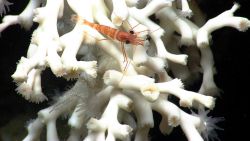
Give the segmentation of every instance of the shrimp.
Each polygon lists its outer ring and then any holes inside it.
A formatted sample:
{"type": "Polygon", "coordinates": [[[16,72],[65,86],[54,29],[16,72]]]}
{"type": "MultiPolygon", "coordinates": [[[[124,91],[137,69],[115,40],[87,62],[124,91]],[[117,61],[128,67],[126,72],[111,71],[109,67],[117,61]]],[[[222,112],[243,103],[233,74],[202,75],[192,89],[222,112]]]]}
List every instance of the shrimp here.
{"type": "Polygon", "coordinates": [[[124,55],[124,60],[126,63],[124,71],[125,70],[126,70],[128,63],[127,59],[127,55],[125,51],[124,44],[124,43],[134,45],[140,45],[144,46],[144,40],[138,37],[136,33],[133,31],[127,32],[123,31],[107,26],[94,23],[92,23],[76,15],[72,15],[71,20],[73,21],[77,21],[81,20],[83,24],[87,25],[96,30],[104,35],[108,36],[109,37],[114,40],[120,41],[121,42],[123,57],[124,55]]]}
{"type": "Polygon", "coordinates": [[[112,39],[119,41],[123,43],[135,45],[144,45],[144,40],[140,39],[133,31],[127,32],[116,29],[108,26],[92,23],[84,19],[82,19],[78,16],[76,15],[72,15],[72,20],[74,21],[78,21],[80,19],[84,22],[82,23],[91,27],[101,33],[111,38],[112,39]]]}

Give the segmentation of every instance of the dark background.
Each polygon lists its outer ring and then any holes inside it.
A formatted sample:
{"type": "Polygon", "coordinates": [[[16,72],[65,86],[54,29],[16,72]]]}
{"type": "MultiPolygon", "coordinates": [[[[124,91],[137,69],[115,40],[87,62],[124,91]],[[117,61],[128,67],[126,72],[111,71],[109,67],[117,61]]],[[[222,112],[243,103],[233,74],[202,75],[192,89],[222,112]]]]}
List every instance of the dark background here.
{"type": "MultiPolygon", "coordinates": [[[[215,109],[212,111],[211,115],[221,117],[225,117],[225,121],[218,125],[224,129],[224,131],[218,131],[219,136],[222,141],[228,141],[239,140],[244,141],[247,136],[249,125],[250,116],[248,112],[250,107],[248,96],[249,95],[250,65],[250,31],[244,32],[240,32],[232,28],[224,28],[217,31],[213,32],[213,43],[211,47],[213,51],[215,63],[217,70],[217,75],[215,75],[215,80],[217,84],[223,91],[220,98],[217,98],[215,109]]],[[[26,55],[27,50],[30,40],[32,31],[26,31],[18,25],[15,25],[8,28],[1,33],[0,44],[1,51],[0,60],[0,123],[0,128],[2,128],[9,124],[14,123],[14,120],[21,115],[24,115],[24,119],[28,117],[32,118],[36,117],[36,112],[47,106],[46,102],[38,105],[27,102],[21,96],[16,94],[15,90],[16,86],[12,81],[11,76],[16,68],[16,63],[21,57],[26,55]]],[[[202,0],[201,7],[203,11],[207,14],[208,19],[216,16],[226,10],[230,9],[233,4],[234,0],[202,0]]],[[[65,80],[59,79],[54,77],[48,69],[43,75],[42,85],[45,90],[46,95],[51,95],[57,91],[63,91],[65,87],[65,80]]],[[[179,128],[175,129],[174,133],[167,137],[162,136],[157,128],[151,131],[151,138],[154,140],[173,140],[186,141],[185,137],[179,128]]],[[[242,7],[234,14],[250,19],[250,6],[247,0],[238,0],[242,7]]],[[[18,1],[8,0],[15,3],[11,5],[9,14],[19,14],[27,4],[27,0],[18,1]]],[[[20,129],[24,129],[25,122],[22,120],[20,129]]],[[[4,133],[3,129],[0,129],[0,136],[4,133]]],[[[25,132],[27,131],[19,130],[19,132],[25,132]]],[[[154,114],[157,118],[160,115],[154,114]]],[[[14,134],[21,134],[16,131],[14,134]]],[[[14,127],[19,129],[17,125],[14,127]]],[[[157,121],[155,127],[157,127],[157,121]]]]}

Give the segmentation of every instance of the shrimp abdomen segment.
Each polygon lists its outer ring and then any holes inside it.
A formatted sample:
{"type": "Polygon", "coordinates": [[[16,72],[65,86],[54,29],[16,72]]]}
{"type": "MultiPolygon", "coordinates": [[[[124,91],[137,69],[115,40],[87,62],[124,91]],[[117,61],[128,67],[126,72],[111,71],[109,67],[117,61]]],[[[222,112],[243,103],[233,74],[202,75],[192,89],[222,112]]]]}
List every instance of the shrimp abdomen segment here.
{"type": "Polygon", "coordinates": [[[101,25],[89,22],[86,20],[84,20],[84,24],[89,26],[95,29],[101,33],[113,39],[116,39],[116,35],[118,34],[119,30],[109,27],[110,26],[101,25]]]}

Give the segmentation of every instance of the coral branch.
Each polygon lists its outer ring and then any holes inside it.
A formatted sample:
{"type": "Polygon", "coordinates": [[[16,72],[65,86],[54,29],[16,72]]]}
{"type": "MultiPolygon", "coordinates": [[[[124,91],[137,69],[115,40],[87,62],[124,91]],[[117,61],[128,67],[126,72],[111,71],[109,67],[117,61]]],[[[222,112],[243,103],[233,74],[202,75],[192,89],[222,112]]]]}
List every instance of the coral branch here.
{"type": "Polygon", "coordinates": [[[41,86],[41,70],[37,69],[34,69],[29,72],[27,82],[23,82],[18,86],[19,87],[15,90],[19,93],[27,100],[32,102],[39,103],[49,99],[43,94],[41,86]]]}
{"type": "MultiPolygon", "coordinates": [[[[83,71],[84,71],[91,76],[95,78],[97,74],[96,73],[96,61],[88,61],[90,62],[82,61],[77,61],[76,56],[82,42],[84,38],[84,34],[82,34],[83,31],[81,27],[77,24],[74,29],[70,32],[60,37],[61,43],[64,49],[63,53],[61,57],[61,62],[62,60],[64,70],[68,75],[72,74],[77,76],[78,73],[78,75],[83,71]],[[75,42],[70,42],[73,40],[75,40],[75,42]]],[[[75,76],[70,76],[73,77],[75,76]]]]}
{"type": "MultiPolygon", "coordinates": [[[[118,93],[115,93],[111,98],[103,114],[102,115],[101,119],[98,120],[94,118],[92,118],[88,121],[87,126],[88,130],[92,132],[99,132],[96,134],[105,134],[106,129],[108,133],[106,139],[106,140],[113,141],[111,140],[119,139],[123,140],[126,138],[128,138],[129,134],[132,130],[132,128],[127,125],[123,125],[118,122],[117,117],[119,109],[120,108],[121,108],[127,111],[131,111],[132,105],[132,101],[127,97],[118,93]]],[[[89,138],[91,137],[86,137],[89,138]]]]}
{"type": "Polygon", "coordinates": [[[193,14],[192,11],[189,6],[188,0],[181,0],[181,7],[182,5],[181,12],[181,16],[182,14],[185,18],[186,17],[190,18],[192,15],[193,14]]]}
{"type": "Polygon", "coordinates": [[[214,81],[214,75],[215,71],[213,57],[212,52],[210,48],[200,48],[201,54],[201,65],[203,69],[203,77],[201,86],[198,92],[206,95],[215,96],[219,94],[220,90],[216,85],[214,81]]]}
{"type": "Polygon", "coordinates": [[[159,98],[157,101],[152,104],[152,109],[160,113],[163,117],[163,118],[168,119],[167,125],[174,127],[178,126],[180,122],[180,111],[178,107],[172,103],[162,98],[159,98]]]}
{"type": "Polygon", "coordinates": [[[0,16],[2,16],[2,15],[7,13],[5,12],[8,12],[10,10],[9,7],[9,6],[13,4],[14,3],[11,3],[6,0],[1,0],[0,3],[0,16]],[[6,8],[8,10],[6,11],[6,8]]]}
{"type": "MultiPolygon", "coordinates": [[[[0,32],[1,32],[6,28],[11,25],[18,24],[19,24],[27,30],[31,28],[33,22],[32,20],[34,15],[33,10],[38,7],[41,3],[41,0],[35,0],[37,1],[31,0],[30,1],[28,5],[20,15],[8,15],[3,18],[3,23],[0,24],[0,32]]],[[[0,4],[1,6],[0,7],[3,5],[1,4],[0,4]]]]}
{"type": "Polygon", "coordinates": [[[117,71],[113,70],[110,70],[105,73],[103,78],[105,84],[114,86],[119,88],[131,90],[136,90],[141,92],[149,101],[153,101],[157,99],[159,95],[159,93],[158,89],[155,85],[154,83],[154,79],[147,77],[143,75],[129,76],[125,76],[121,73],[117,71]]]}
{"type": "Polygon", "coordinates": [[[176,86],[176,82],[179,83],[181,83],[177,81],[179,80],[173,80],[169,82],[159,83],[157,83],[157,87],[159,88],[160,92],[165,93],[169,93],[175,95],[175,96],[180,98],[180,105],[184,107],[191,107],[193,102],[193,101],[197,101],[202,104],[208,108],[213,109],[214,107],[215,102],[215,98],[214,98],[210,96],[205,96],[194,92],[188,91],[176,86]]]}
{"type": "Polygon", "coordinates": [[[161,10],[157,12],[157,17],[158,17],[163,21],[162,23],[164,27],[168,27],[168,26],[172,27],[176,31],[181,34],[181,44],[189,46],[195,44],[194,42],[195,36],[193,34],[192,28],[190,26],[185,20],[184,18],[178,15],[174,9],[175,8],[170,7],[166,7],[161,10]]]}
{"type": "Polygon", "coordinates": [[[114,24],[118,26],[120,26],[123,22],[124,21],[127,19],[128,15],[128,8],[125,2],[125,0],[112,0],[113,6],[113,10],[111,15],[111,19],[114,24]]]}
{"type": "Polygon", "coordinates": [[[159,57],[166,58],[174,62],[180,63],[185,65],[187,61],[187,56],[185,55],[175,55],[170,53],[166,51],[165,47],[161,39],[160,38],[163,34],[164,33],[163,29],[156,24],[150,20],[149,21],[148,16],[163,8],[171,5],[170,1],[165,1],[159,0],[161,1],[153,1],[148,4],[145,8],[141,9],[140,10],[134,7],[133,8],[129,8],[129,12],[132,17],[133,17],[142,24],[148,27],[149,31],[154,31],[150,33],[150,35],[154,41],[157,48],[157,56],[159,57]]]}
{"type": "Polygon", "coordinates": [[[182,129],[186,136],[189,141],[204,141],[200,134],[199,135],[199,131],[195,128],[198,127],[200,123],[201,123],[199,118],[192,116],[184,112],[181,112],[181,124],[180,124],[182,129]]]}
{"type": "Polygon", "coordinates": [[[36,119],[32,121],[31,121],[27,127],[28,131],[28,135],[22,140],[24,141],[31,141],[40,140],[40,135],[42,131],[44,125],[41,120],[41,119],[38,118],[36,119]]]}
{"type": "Polygon", "coordinates": [[[207,23],[201,27],[198,31],[197,36],[197,46],[200,48],[208,47],[209,45],[209,39],[211,35],[210,34],[214,31],[223,27],[228,26],[233,27],[239,30],[240,31],[246,31],[250,26],[250,21],[246,18],[233,16],[233,13],[240,7],[239,4],[235,3],[231,9],[226,11],[214,18],[207,21],[207,23]]]}

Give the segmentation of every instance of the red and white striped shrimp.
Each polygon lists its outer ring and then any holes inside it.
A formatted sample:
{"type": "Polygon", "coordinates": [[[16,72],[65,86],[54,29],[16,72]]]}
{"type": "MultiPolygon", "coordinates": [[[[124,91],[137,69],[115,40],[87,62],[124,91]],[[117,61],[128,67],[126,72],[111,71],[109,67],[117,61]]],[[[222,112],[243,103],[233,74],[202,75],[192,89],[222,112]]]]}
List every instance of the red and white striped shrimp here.
{"type": "Polygon", "coordinates": [[[72,18],[73,21],[77,21],[82,20],[84,24],[89,26],[101,33],[111,38],[112,39],[117,40],[123,43],[134,45],[144,45],[144,40],[140,39],[133,31],[131,32],[127,32],[116,29],[108,26],[92,23],[84,19],[82,19],[78,16],[77,15],[73,15],[72,18]]]}

